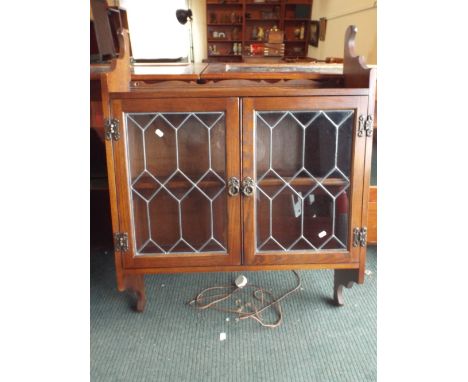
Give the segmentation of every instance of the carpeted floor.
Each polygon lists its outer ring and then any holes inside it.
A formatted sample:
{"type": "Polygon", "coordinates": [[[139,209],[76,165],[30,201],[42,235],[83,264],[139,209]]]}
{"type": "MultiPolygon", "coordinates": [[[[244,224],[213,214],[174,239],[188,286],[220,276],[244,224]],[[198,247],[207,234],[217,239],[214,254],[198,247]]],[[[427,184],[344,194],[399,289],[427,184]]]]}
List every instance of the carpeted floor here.
{"type": "MultiPolygon", "coordinates": [[[[367,267],[372,273],[366,277],[366,283],[345,290],[345,307],[336,307],[331,304],[333,271],[300,271],[303,289],[288,297],[282,303],[284,322],[278,329],[263,328],[253,320],[236,321],[233,316],[215,311],[199,311],[186,304],[201,290],[210,286],[231,283],[239,273],[207,273],[146,276],[145,281],[148,301],[145,312],[140,314],[130,310],[131,296],[116,291],[112,255],[103,251],[92,252],[91,261],[91,381],[198,381],[209,382],[240,381],[244,382],[277,381],[358,382],[376,381],[376,247],[369,247],[367,267]],[[226,332],[227,339],[220,342],[220,332],[226,332]]],[[[250,282],[271,290],[277,296],[294,286],[295,279],[291,271],[277,272],[244,272],[250,282]]]]}

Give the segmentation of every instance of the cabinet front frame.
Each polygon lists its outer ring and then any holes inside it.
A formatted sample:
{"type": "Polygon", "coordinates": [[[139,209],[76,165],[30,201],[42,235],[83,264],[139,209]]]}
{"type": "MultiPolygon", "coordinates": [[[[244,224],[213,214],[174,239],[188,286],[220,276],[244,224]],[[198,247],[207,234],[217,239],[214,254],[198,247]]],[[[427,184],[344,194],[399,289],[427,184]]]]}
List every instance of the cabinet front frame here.
{"type": "Polygon", "coordinates": [[[113,156],[115,167],[115,175],[117,194],[117,208],[120,231],[128,233],[128,250],[123,253],[123,264],[124,268],[186,267],[236,265],[241,265],[241,207],[240,195],[234,196],[227,196],[227,225],[226,229],[227,253],[217,252],[170,254],[135,255],[135,239],[132,221],[131,196],[129,185],[129,178],[126,125],[124,119],[124,113],[143,112],[153,113],[176,112],[200,112],[221,111],[225,113],[226,155],[226,184],[229,177],[236,177],[240,180],[240,134],[239,111],[239,99],[235,97],[225,97],[227,98],[153,99],[136,100],[128,99],[115,99],[111,102],[112,116],[120,121],[120,139],[113,142],[113,156]]]}
{"type": "Polygon", "coordinates": [[[318,96],[316,97],[277,97],[255,98],[243,98],[242,109],[242,178],[250,177],[256,182],[254,169],[256,161],[255,152],[255,124],[254,117],[256,111],[301,111],[321,109],[353,109],[354,113],[350,187],[351,198],[349,208],[348,241],[346,250],[329,250],[279,251],[257,252],[256,247],[256,220],[255,193],[250,197],[243,197],[242,203],[243,219],[243,263],[247,265],[318,264],[345,263],[359,263],[360,248],[352,246],[352,235],[353,227],[360,227],[362,220],[362,198],[364,171],[365,137],[358,137],[357,132],[359,115],[367,111],[367,97],[355,96],[318,96]]]}

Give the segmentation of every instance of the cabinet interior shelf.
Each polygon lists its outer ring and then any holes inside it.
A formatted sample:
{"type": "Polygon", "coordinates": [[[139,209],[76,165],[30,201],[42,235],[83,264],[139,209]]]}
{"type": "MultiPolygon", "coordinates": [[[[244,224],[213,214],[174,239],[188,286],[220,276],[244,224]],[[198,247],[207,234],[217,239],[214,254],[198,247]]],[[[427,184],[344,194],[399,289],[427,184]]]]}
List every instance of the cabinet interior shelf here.
{"type": "MultiPolygon", "coordinates": [[[[313,186],[317,184],[316,180],[306,177],[299,177],[293,180],[290,178],[284,178],[284,180],[293,186],[313,186]]],[[[133,186],[135,190],[152,189],[156,189],[161,186],[156,185],[154,180],[150,177],[142,177],[138,182],[138,186],[133,186]]],[[[348,181],[338,178],[328,178],[324,180],[323,178],[316,178],[318,182],[325,186],[343,186],[348,184],[348,181]]],[[[191,188],[192,184],[187,181],[173,180],[175,181],[170,181],[164,186],[169,189],[191,188]]],[[[275,179],[267,178],[269,179],[264,179],[259,183],[260,187],[282,186],[285,183],[279,179],[275,179]]],[[[198,187],[204,189],[209,188],[220,187],[220,180],[207,180],[198,182],[198,187]]]]}

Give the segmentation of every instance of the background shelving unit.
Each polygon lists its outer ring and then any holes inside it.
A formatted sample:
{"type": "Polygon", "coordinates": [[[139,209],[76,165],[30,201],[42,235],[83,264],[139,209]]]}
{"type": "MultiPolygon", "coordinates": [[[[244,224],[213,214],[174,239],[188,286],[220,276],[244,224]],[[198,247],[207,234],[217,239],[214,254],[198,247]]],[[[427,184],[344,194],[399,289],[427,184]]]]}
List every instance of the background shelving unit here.
{"type": "Polygon", "coordinates": [[[233,1],[215,0],[207,0],[206,5],[207,35],[207,54],[208,60],[212,62],[221,61],[238,62],[242,61],[243,31],[244,27],[243,24],[244,0],[233,1]]]}
{"type": "Polygon", "coordinates": [[[250,44],[266,42],[266,32],[264,40],[258,40],[255,31],[261,26],[265,32],[276,25],[280,30],[284,31],[285,57],[290,58],[303,58],[307,56],[308,50],[309,32],[313,0],[279,0],[275,1],[235,0],[207,0],[206,5],[207,33],[207,57],[209,62],[220,61],[242,62],[242,56],[248,54],[250,44]],[[301,26],[304,31],[301,33],[301,26]]]}

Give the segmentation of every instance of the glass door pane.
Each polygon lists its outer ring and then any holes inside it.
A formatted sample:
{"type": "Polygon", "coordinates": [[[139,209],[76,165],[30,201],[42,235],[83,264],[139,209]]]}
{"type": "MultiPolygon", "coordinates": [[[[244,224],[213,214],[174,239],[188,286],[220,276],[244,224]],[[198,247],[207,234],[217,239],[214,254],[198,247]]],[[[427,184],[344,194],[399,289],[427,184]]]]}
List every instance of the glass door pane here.
{"type": "Polygon", "coordinates": [[[354,121],[354,110],[335,110],[275,111],[255,111],[255,131],[256,159],[255,163],[256,191],[256,252],[310,250],[316,251],[325,249],[346,250],[348,238],[349,195],[352,152],[352,137],[354,121]]]}
{"type": "Polygon", "coordinates": [[[135,255],[190,254],[218,252],[227,253],[227,206],[226,181],[226,116],[224,112],[182,112],[124,113],[127,135],[127,154],[130,183],[131,213],[133,222],[136,251],[135,255]]]}

